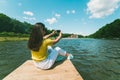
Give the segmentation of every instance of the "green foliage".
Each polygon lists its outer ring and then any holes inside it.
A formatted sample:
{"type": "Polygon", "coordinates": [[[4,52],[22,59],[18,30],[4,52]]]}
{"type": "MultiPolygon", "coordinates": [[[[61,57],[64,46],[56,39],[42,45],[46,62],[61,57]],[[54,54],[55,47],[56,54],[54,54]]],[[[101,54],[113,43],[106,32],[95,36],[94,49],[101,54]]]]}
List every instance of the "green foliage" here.
{"type": "Polygon", "coordinates": [[[28,34],[17,33],[11,32],[1,32],[0,35],[0,37],[28,37],[30,35],[28,34]]]}
{"type": "MultiPolygon", "coordinates": [[[[0,13],[0,36],[3,37],[8,37],[6,36],[11,37],[16,37],[14,36],[23,37],[28,37],[33,27],[34,26],[29,23],[25,22],[21,22],[15,19],[11,18],[4,14],[0,13]]],[[[48,34],[52,32],[52,30],[47,30],[49,29],[45,28],[46,34],[48,34]]],[[[63,34],[63,38],[68,37],[72,34],[63,34]]],[[[52,37],[54,37],[58,36],[58,34],[56,34],[52,37]]],[[[79,37],[82,37],[80,34],[79,37]]]]}
{"type": "Polygon", "coordinates": [[[9,32],[20,33],[25,34],[26,32],[26,34],[30,32],[33,26],[30,24],[26,22],[21,22],[15,19],[10,18],[7,16],[1,13],[0,14],[0,32],[9,32]]]}
{"type": "Polygon", "coordinates": [[[79,35],[78,34],[78,38],[83,38],[85,36],[79,35]]]}
{"type": "Polygon", "coordinates": [[[107,24],[101,28],[93,34],[92,34],[87,37],[98,38],[120,38],[120,19],[116,19],[115,21],[109,24],[107,24]]]}
{"type": "Polygon", "coordinates": [[[7,16],[3,14],[0,14],[0,32],[4,31],[9,32],[11,29],[12,28],[11,23],[11,18],[10,18],[7,16]]]}
{"type": "Polygon", "coordinates": [[[65,35],[64,33],[62,37],[65,38],[70,36],[72,34],[65,33],[65,35]]]}

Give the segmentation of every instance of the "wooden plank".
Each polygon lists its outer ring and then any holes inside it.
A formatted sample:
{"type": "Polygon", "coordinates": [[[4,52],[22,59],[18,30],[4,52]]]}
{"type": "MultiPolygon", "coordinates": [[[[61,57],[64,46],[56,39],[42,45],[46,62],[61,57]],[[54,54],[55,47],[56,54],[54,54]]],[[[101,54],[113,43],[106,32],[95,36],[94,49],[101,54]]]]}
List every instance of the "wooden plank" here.
{"type": "Polygon", "coordinates": [[[35,67],[32,61],[33,60],[27,60],[27,61],[15,70],[12,72],[2,80],[83,80],[82,78],[73,65],[70,60],[66,60],[60,63],[56,63],[54,67],[52,69],[46,70],[42,70],[35,67]]]}

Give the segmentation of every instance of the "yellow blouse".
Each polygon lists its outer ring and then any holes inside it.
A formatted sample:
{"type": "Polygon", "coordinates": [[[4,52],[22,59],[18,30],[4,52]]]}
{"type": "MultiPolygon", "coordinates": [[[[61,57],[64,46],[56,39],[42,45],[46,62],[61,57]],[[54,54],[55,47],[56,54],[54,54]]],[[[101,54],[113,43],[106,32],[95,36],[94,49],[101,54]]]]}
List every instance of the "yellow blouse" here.
{"type": "Polygon", "coordinates": [[[33,60],[38,62],[43,60],[47,58],[47,46],[49,46],[53,45],[53,40],[49,39],[45,39],[44,41],[43,39],[43,42],[39,50],[40,51],[32,51],[31,49],[32,60],[33,58],[33,60]]]}

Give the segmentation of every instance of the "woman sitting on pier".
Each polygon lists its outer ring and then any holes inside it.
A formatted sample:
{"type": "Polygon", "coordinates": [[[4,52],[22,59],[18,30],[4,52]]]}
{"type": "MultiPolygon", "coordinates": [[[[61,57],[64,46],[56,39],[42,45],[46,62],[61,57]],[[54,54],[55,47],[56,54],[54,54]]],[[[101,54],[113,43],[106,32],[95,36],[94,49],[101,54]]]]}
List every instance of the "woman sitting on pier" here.
{"type": "Polygon", "coordinates": [[[56,61],[58,55],[66,56],[68,58],[66,59],[71,59],[73,58],[72,54],[70,54],[65,51],[59,47],[57,47],[53,49],[51,46],[55,44],[60,40],[62,36],[62,32],[60,31],[58,36],[56,37],[58,38],[52,39],[48,38],[50,37],[55,34],[56,34],[56,31],[54,31],[51,33],[47,35],[45,35],[46,31],[45,33],[45,25],[42,23],[36,23],[33,28],[31,33],[30,36],[28,43],[28,47],[31,51],[31,55],[34,62],[35,66],[41,69],[48,69],[52,67],[55,62],[55,59],[56,61]]]}

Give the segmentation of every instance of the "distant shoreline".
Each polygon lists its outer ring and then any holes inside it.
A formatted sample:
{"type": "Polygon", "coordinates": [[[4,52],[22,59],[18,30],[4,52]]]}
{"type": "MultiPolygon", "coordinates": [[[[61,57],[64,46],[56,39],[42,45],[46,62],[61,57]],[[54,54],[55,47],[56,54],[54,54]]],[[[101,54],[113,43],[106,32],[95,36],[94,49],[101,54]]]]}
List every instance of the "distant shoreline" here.
{"type": "Polygon", "coordinates": [[[64,39],[81,39],[79,38],[61,38],[64,39]]]}
{"type": "MultiPolygon", "coordinates": [[[[0,42],[5,41],[26,41],[30,38],[28,37],[17,37],[19,36],[13,37],[8,37],[10,36],[6,37],[0,37],[0,42]]],[[[82,39],[80,38],[60,38],[63,39],[67,39],[65,40],[70,39],[82,39]]],[[[120,38],[110,38],[113,40],[120,40],[120,38]]],[[[106,38],[92,38],[95,39],[108,39],[106,38]]]]}
{"type": "MultiPolygon", "coordinates": [[[[15,36],[17,37],[0,37],[0,42],[5,41],[26,41],[30,38],[28,37],[21,37],[15,36]]],[[[78,38],[61,38],[64,39],[80,39],[78,38]]]]}

